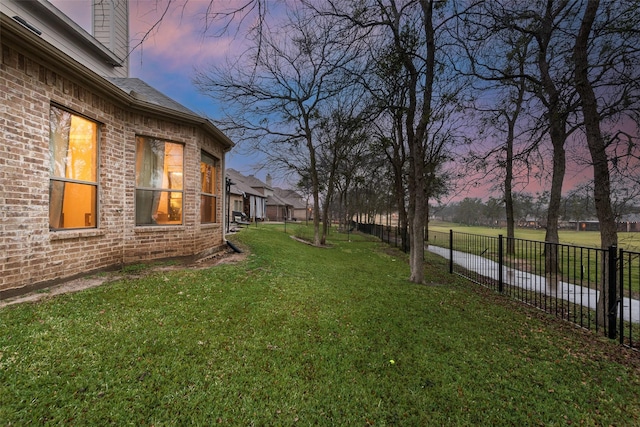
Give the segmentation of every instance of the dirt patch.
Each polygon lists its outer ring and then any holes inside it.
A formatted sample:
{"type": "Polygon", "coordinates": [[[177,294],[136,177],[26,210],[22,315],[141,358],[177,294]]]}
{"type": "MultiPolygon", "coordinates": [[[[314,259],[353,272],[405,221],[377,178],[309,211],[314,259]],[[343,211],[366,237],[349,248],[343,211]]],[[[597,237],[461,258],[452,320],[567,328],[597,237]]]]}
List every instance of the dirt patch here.
{"type": "Polygon", "coordinates": [[[117,280],[119,273],[113,272],[98,276],[84,277],[68,281],[58,285],[3,300],[0,301],[0,308],[10,305],[28,302],[35,302],[61,294],[68,293],[99,286],[109,281],[117,280]]]}
{"type": "Polygon", "coordinates": [[[292,235],[290,235],[291,238],[297,241],[305,244],[311,246],[319,248],[331,248],[332,246],[327,244],[323,245],[316,245],[312,242],[308,240],[292,235]]]}
{"type": "Polygon", "coordinates": [[[172,266],[176,269],[182,269],[186,268],[191,269],[201,269],[210,268],[222,264],[233,264],[245,260],[247,257],[247,249],[242,248],[243,253],[238,253],[230,249],[199,259],[193,262],[180,266],[181,265],[172,266]]]}
{"type": "Polygon", "coordinates": [[[4,300],[0,300],[0,308],[10,305],[29,302],[37,302],[57,295],[75,292],[95,287],[127,277],[137,277],[157,271],[173,271],[187,269],[195,269],[200,270],[215,267],[216,265],[237,263],[246,259],[247,254],[245,249],[241,254],[230,249],[191,262],[183,263],[151,265],[140,271],[120,271],[106,272],[95,275],[83,277],[71,280],[54,286],[4,300]]]}

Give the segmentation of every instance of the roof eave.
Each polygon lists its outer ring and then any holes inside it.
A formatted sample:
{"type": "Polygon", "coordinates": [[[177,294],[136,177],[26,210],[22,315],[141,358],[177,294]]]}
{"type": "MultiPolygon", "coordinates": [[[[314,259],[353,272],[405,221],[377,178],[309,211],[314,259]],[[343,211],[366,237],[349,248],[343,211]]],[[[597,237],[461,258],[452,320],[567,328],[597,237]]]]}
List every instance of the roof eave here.
{"type": "Polygon", "coordinates": [[[92,87],[134,111],[166,118],[170,117],[177,120],[199,126],[205,131],[213,135],[225,148],[225,152],[233,148],[235,144],[228,137],[206,118],[181,112],[138,99],[123,90],[59,50],[5,14],[0,13],[0,27],[2,42],[25,47],[32,53],[38,56],[48,64],[64,70],[77,78],[84,80],[92,87]]]}
{"type": "Polygon", "coordinates": [[[67,32],[80,34],[79,40],[89,49],[102,58],[107,63],[114,67],[122,67],[125,59],[119,57],[111,51],[81,27],[58,10],[57,8],[47,1],[39,0],[31,2],[31,7],[37,8],[46,12],[48,16],[54,18],[58,23],[67,32]]]}
{"type": "Polygon", "coordinates": [[[165,107],[149,102],[138,99],[117,88],[114,84],[115,89],[123,93],[126,97],[130,108],[146,113],[152,111],[161,116],[172,116],[172,117],[182,121],[201,126],[207,132],[214,135],[225,147],[225,151],[228,151],[235,146],[235,143],[230,139],[208,119],[197,115],[188,114],[165,107]]]}

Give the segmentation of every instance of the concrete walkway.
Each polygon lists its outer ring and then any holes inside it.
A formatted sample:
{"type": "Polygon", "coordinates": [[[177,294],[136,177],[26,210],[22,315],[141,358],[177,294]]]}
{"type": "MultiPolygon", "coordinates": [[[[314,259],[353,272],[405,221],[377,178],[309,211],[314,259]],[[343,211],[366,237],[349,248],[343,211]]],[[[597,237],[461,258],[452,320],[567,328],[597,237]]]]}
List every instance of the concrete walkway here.
{"type": "MultiPolygon", "coordinates": [[[[590,308],[595,310],[600,291],[566,282],[560,282],[556,289],[548,289],[545,277],[503,266],[503,282],[507,284],[543,294],[552,295],[567,301],[590,308]]],[[[476,255],[458,251],[453,251],[453,262],[468,270],[496,280],[499,280],[499,263],[476,255]]],[[[640,301],[624,297],[623,302],[623,312],[625,320],[640,324],[640,301]]],[[[449,260],[449,249],[432,245],[428,245],[428,250],[449,260]]]]}

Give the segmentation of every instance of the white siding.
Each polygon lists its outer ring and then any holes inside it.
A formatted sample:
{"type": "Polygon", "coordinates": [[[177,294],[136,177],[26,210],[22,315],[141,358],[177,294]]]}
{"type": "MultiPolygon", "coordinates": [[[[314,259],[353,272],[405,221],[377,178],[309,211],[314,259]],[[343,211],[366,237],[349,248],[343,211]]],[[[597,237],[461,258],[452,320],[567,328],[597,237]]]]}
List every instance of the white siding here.
{"type": "Polygon", "coordinates": [[[18,16],[41,32],[40,37],[85,66],[102,76],[113,77],[128,77],[128,70],[127,66],[117,67],[108,62],[115,60],[122,61],[117,59],[127,56],[114,55],[108,56],[107,49],[103,46],[92,36],[46,1],[41,0],[28,2],[12,0],[0,0],[0,12],[10,17],[18,16]]]}
{"type": "Polygon", "coordinates": [[[92,23],[94,37],[120,58],[125,58],[123,65],[126,71],[122,77],[128,77],[128,58],[129,44],[128,40],[129,36],[128,25],[128,0],[114,0],[106,1],[94,0],[92,8],[93,12],[92,23]]]}

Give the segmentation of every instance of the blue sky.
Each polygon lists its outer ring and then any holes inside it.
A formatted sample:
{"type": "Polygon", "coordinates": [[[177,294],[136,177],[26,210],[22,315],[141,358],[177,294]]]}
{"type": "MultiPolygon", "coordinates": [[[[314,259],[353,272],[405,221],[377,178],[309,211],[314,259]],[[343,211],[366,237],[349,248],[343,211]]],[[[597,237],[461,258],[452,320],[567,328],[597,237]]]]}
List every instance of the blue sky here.
{"type": "MultiPolygon", "coordinates": [[[[220,34],[220,28],[214,27],[205,32],[204,13],[211,0],[174,0],[166,15],[162,19],[158,27],[144,39],[141,45],[137,46],[142,38],[162,15],[167,4],[167,0],[130,0],[130,35],[132,51],[130,58],[130,77],[137,77],[192,110],[204,116],[214,119],[221,117],[221,111],[214,99],[199,93],[191,81],[196,69],[203,69],[211,64],[220,63],[242,48],[243,35],[234,31],[228,34],[220,34]]],[[[55,6],[91,34],[91,0],[48,0],[55,6]]],[[[268,171],[255,171],[253,165],[260,159],[239,153],[239,149],[233,149],[227,157],[227,167],[233,168],[244,174],[254,174],[263,180],[268,171]]],[[[232,8],[238,0],[225,0],[226,7],[232,8]]],[[[230,29],[235,30],[233,24],[230,29]]]]}

